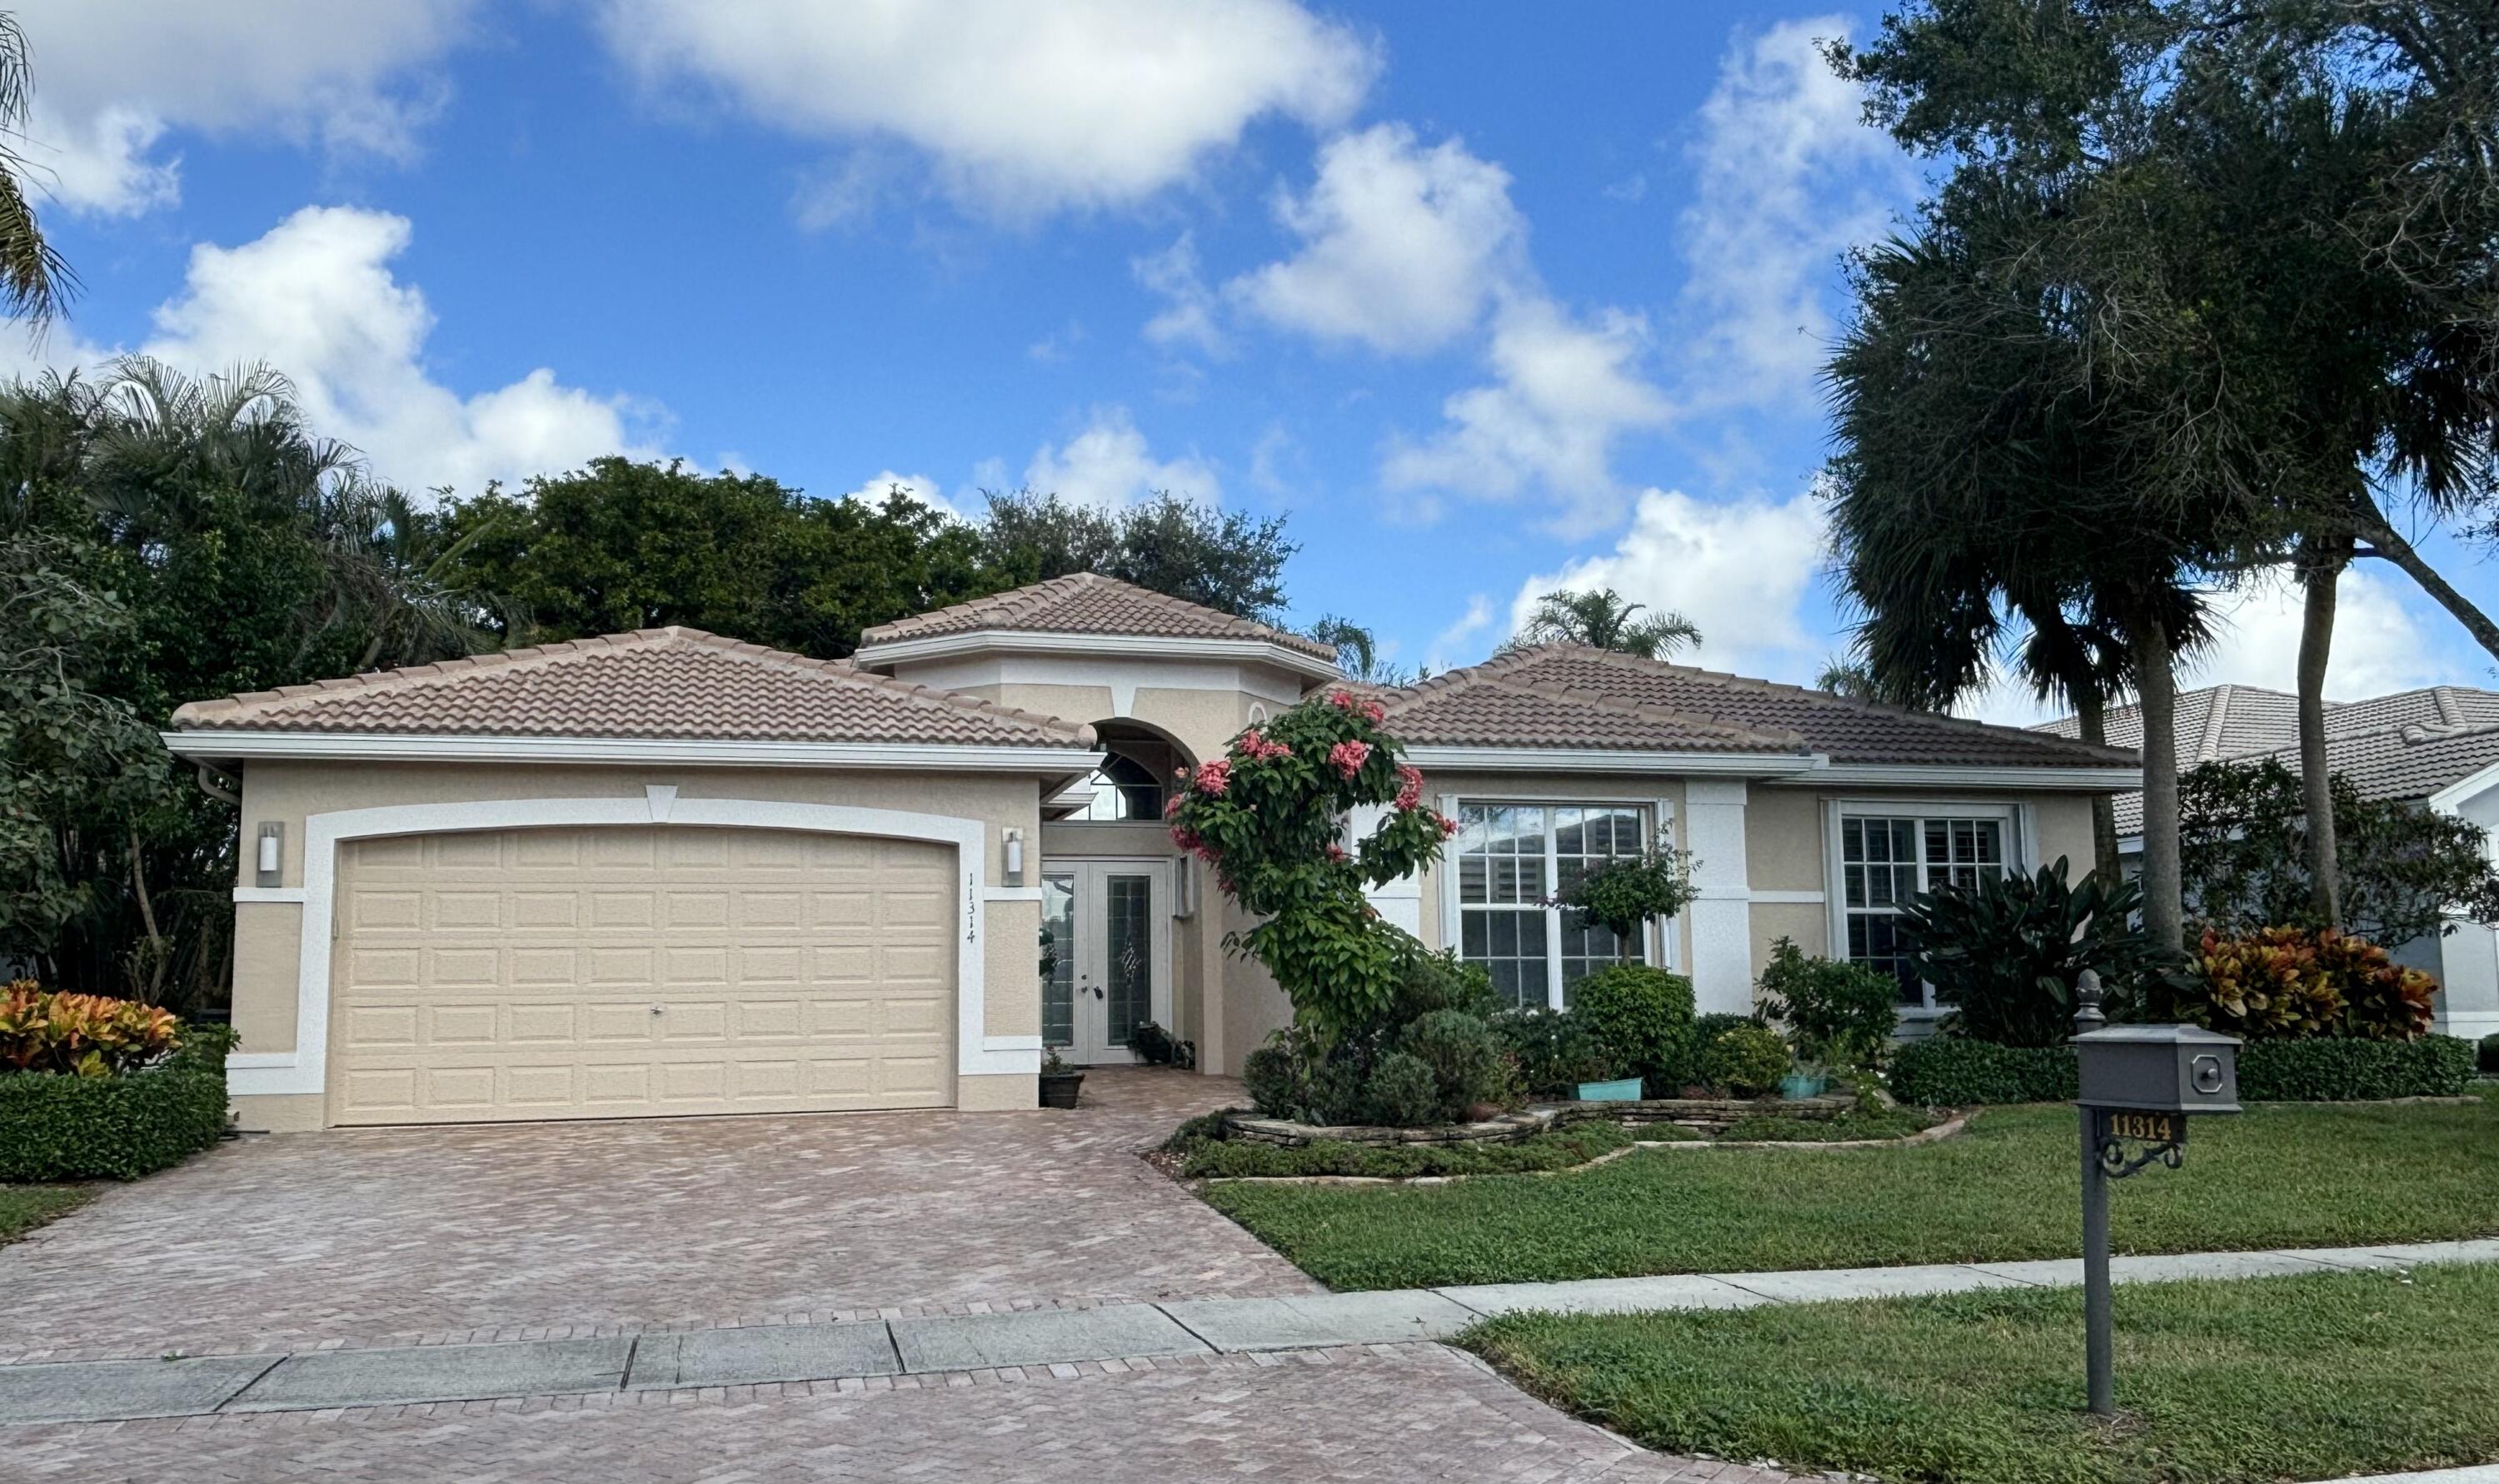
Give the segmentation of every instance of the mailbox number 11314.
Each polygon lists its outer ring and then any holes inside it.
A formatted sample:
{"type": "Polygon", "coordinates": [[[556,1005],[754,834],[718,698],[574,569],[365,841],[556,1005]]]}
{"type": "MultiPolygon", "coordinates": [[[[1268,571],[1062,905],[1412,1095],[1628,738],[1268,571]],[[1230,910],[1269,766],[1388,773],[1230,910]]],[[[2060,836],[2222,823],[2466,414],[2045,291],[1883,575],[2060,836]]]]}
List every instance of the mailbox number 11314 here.
{"type": "Polygon", "coordinates": [[[2163,1113],[2113,1111],[2103,1113],[2104,1138],[2125,1139],[2165,1144],[2178,1141],[2181,1132],[2178,1114],[2163,1113]]]}

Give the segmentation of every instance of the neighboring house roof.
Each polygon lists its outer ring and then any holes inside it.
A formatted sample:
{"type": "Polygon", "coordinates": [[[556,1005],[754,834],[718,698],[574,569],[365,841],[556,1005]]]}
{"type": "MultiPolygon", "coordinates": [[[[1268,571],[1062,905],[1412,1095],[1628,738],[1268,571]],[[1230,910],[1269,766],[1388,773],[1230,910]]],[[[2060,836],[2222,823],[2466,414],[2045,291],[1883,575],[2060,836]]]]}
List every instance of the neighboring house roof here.
{"type": "Polygon", "coordinates": [[[1119,580],[1089,572],[1067,575],[864,629],[860,649],[923,638],[997,631],[1114,636],[1251,640],[1273,644],[1333,665],[1336,649],[1319,641],[1119,580]]]}
{"type": "Polygon", "coordinates": [[[1515,652],[1383,695],[1400,738],[1424,745],[1606,748],[1665,751],[1713,750],[1820,754],[1836,763],[1959,766],[2130,767],[2137,761],[2129,750],[2092,747],[2026,730],[1874,704],[1821,692],[1573,645],[1548,645],[1515,652]]]}
{"type": "MultiPolygon", "coordinates": [[[[2329,769],[2350,781],[2365,800],[2420,799],[2499,761],[2499,693],[2461,687],[2432,687],[2324,706],[2329,769]]],[[[2173,729],[2181,768],[2220,760],[2251,762],[2271,757],[2295,773],[2301,768],[2295,695],[2248,686],[2225,685],[2179,694],[2173,729]]],[[[2140,708],[2130,704],[2108,711],[2104,727],[2112,744],[2139,745],[2143,733],[2140,708]]],[[[2119,833],[2139,833],[2142,821],[2141,794],[2131,791],[2114,796],[2119,833]]],[[[2066,737],[2078,734],[2078,720],[2068,716],[2044,725],[2040,730],[2066,737]]]]}
{"type": "Polygon", "coordinates": [[[177,729],[346,734],[672,739],[709,741],[1090,748],[1092,728],[883,676],[843,661],[821,661],[673,627],[531,648],[186,704],[173,714],[177,729]]]}

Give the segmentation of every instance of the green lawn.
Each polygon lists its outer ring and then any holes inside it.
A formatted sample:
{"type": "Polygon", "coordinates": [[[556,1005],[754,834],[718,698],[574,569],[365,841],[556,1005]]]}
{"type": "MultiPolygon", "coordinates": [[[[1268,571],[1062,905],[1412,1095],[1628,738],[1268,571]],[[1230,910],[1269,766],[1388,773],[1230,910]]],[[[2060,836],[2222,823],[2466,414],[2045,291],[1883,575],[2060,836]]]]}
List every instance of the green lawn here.
{"type": "MultiPolygon", "coordinates": [[[[1584,1171],[1542,1178],[1491,1177],[1426,1188],[1214,1184],[1205,1198],[1334,1289],[2073,1256],[2080,1252],[2076,1113],[2060,1106],[1988,1110],[1959,1138],[1920,1145],[1862,1150],[1646,1150],[1584,1171]]],[[[2271,1106],[2194,1123],[2185,1169],[2147,1171],[2114,1188],[2113,1232],[2120,1252],[2171,1252],[2465,1238],[2499,1234],[2499,1096],[2468,1105],[2271,1106]]]]}
{"type": "Polygon", "coordinates": [[[1460,1339],[1537,1394],[1661,1451],[1776,1461],[1790,1470],[1852,1469],[1894,1481],[1951,1481],[1955,1484],[2260,1484],[2499,1462],[2499,1269],[2465,1265],[2394,1274],[2362,1274],[2121,1286],[2116,1294],[2119,1418],[2111,1425],[2083,1414],[2081,1295],[2078,1290],[1994,1291],[1944,1297],[1635,1315],[1521,1314],[1485,1323],[1460,1339]]]}
{"type": "Polygon", "coordinates": [[[46,1222],[85,1203],[94,1193],[93,1187],[77,1185],[0,1185],[0,1244],[14,1241],[46,1222]]]}

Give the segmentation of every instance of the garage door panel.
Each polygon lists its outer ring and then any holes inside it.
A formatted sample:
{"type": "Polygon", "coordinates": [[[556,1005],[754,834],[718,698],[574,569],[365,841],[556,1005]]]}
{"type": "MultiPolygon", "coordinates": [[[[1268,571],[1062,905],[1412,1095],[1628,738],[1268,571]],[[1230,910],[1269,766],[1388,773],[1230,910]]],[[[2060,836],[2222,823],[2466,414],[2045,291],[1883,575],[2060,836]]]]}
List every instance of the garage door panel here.
{"type": "Polygon", "coordinates": [[[950,853],[936,846],[781,831],[653,827],[503,831],[357,842],[342,862],[333,1117],[341,1122],[405,1122],[945,1106],[951,1103],[956,891],[950,853]]]}

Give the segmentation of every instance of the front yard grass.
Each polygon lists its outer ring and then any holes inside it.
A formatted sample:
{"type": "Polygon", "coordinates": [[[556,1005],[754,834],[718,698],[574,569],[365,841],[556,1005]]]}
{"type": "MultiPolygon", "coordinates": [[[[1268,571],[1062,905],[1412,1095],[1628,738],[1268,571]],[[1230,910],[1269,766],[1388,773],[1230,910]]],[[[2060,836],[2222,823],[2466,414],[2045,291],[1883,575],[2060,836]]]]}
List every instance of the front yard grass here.
{"type": "Polygon", "coordinates": [[[2082,1301],[2079,1289],[1991,1291],[1940,1297],[1621,1315],[1518,1314],[1484,1323],[1459,1339],[1537,1394],[1661,1451],[1776,1462],[1793,1472],[1835,1469],[1956,1484],[2249,1484],[2489,1463],[2499,1452],[2499,1266],[2453,1265],[2395,1274],[2366,1273],[2121,1286],[2116,1295],[2118,1419],[2104,1424],[2084,1414],[2082,1301]]]}
{"type": "MultiPolygon", "coordinates": [[[[2080,1254],[2076,1113],[2065,1105],[1986,1110],[1961,1137],[1925,1145],[1860,1150],[1643,1150],[1590,1170],[1543,1178],[1494,1177],[1426,1187],[1214,1184],[1205,1198],[1322,1282],[1341,1290],[1694,1273],[2070,1257],[2080,1254]]],[[[2465,1104],[2275,1105],[2194,1122],[2184,1169],[2152,1171],[2116,1187],[2113,1203],[2114,1246],[2123,1253],[2182,1252],[2456,1239],[2499,1234],[2499,1096],[2465,1104]]]]}
{"type": "Polygon", "coordinates": [[[96,1193],[92,1186],[50,1184],[0,1185],[0,1245],[13,1242],[41,1225],[86,1203],[96,1193]]]}

